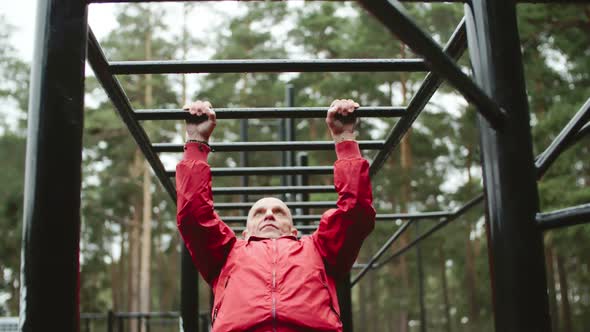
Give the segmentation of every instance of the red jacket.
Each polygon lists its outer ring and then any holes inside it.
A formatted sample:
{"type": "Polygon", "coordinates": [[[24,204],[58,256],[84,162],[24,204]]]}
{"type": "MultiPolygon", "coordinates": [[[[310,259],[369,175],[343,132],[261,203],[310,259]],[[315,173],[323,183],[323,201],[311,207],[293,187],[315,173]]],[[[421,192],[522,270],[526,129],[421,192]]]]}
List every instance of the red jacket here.
{"type": "Polygon", "coordinates": [[[372,205],[372,192],[368,174],[369,166],[367,161],[362,159],[357,142],[346,141],[336,145],[338,159],[334,165],[334,181],[338,196],[337,209],[331,209],[324,213],[317,230],[311,235],[298,239],[292,236],[270,239],[251,237],[247,240],[239,239],[214,211],[212,196],[210,168],[206,161],[209,149],[196,143],[188,143],[183,160],[178,164],[176,176],[178,199],[177,221],[179,230],[196,266],[205,280],[210,284],[215,295],[212,323],[214,332],[245,331],[267,332],[310,331],[342,331],[335,285],[335,279],[348,273],[356,259],[363,241],[374,228],[375,211],[372,205]]]}

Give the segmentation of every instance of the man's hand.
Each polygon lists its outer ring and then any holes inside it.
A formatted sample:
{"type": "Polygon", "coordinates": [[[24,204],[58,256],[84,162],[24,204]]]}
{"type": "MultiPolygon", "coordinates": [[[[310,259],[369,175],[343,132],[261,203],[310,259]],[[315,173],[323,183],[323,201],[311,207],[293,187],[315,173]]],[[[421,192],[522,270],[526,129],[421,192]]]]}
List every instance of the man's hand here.
{"type": "Polygon", "coordinates": [[[353,113],[360,105],[352,100],[350,99],[338,99],[333,101],[327,113],[326,122],[333,138],[336,143],[346,140],[355,140],[356,134],[355,135],[356,118],[353,113]]]}
{"type": "Polygon", "coordinates": [[[216,125],[216,115],[212,108],[211,102],[197,100],[197,101],[184,106],[183,109],[189,112],[192,116],[186,120],[186,130],[187,138],[191,140],[198,140],[207,142],[216,125]]]}

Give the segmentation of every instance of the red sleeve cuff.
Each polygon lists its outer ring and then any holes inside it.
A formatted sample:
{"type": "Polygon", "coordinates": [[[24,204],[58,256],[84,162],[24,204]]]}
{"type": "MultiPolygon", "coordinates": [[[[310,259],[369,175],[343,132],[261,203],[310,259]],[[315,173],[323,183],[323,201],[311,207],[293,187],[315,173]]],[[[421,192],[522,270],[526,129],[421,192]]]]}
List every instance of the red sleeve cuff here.
{"type": "Polygon", "coordinates": [[[344,141],[336,144],[336,153],[338,159],[349,159],[362,158],[359,146],[356,141],[344,141]]]}
{"type": "Polygon", "coordinates": [[[196,142],[185,143],[184,149],[184,153],[183,160],[191,160],[202,161],[207,162],[207,158],[210,151],[210,148],[206,145],[196,142]]]}

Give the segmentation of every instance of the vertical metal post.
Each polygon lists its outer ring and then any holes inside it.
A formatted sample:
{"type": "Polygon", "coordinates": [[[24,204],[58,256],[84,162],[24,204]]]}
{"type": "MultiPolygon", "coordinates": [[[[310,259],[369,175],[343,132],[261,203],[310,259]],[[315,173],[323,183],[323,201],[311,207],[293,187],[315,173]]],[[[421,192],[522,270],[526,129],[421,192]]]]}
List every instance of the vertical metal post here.
{"type": "MultiPolygon", "coordinates": [[[[294,119],[290,118],[286,118],[281,120],[280,132],[280,136],[282,141],[295,141],[295,123],[294,119]]],[[[285,107],[294,107],[294,88],[292,84],[287,84],[285,91],[285,107]]],[[[295,151],[282,151],[282,165],[287,167],[295,165],[295,151]]],[[[288,176],[287,174],[282,177],[282,186],[290,186],[295,184],[296,179],[295,175],[288,176]]],[[[289,199],[291,195],[288,193],[284,195],[284,199],[289,199]]]]}
{"type": "Polygon", "coordinates": [[[343,332],[353,332],[352,302],[351,289],[351,276],[350,272],[349,272],[339,280],[336,281],[336,286],[337,294],[340,310],[340,315],[343,326],[343,332]]]}
{"type": "MultiPolygon", "coordinates": [[[[241,142],[248,142],[248,119],[240,119],[240,130],[241,142]]],[[[240,154],[240,167],[247,167],[249,163],[248,156],[248,152],[242,151],[240,154]]],[[[249,187],[249,177],[245,175],[241,179],[241,183],[242,187],[249,187]]],[[[242,202],[248,202],[249,198],[247,194],[242,194],[242,202]]],[[[248,215],[249,209],[244,209],[244,214],[248,215]]]]}
{"type": "MultiPolygon", "coordinates": [[[[299,166],[308,166],[309,164],[308,157],[307,153],[303,152],[298,155],[299,161],[299,166]]],[[[309,184],[309,180],[308,175],[304,174],[303,174],[299,176],[299,185],[302,186],[308,186],[309,184]]],[[[305,202],[309,201],[310,197],[309,198],[309,193],[300,193],[299,196],[298,200],[301,201],[305,202]]],[[[300,213],[297,214],[309,215],[309,209],[307,208],[302,208],[300,213]]]]}
{"type": "Polygon", "coordinates": [[[181,315],[182,327],[184,332],[198,332],[199,328],[198,320],[199,308],[199,295],[198,297],[199,276],[195,268],[191,259],[190,254],[184,245],[182,245],[181,262],[181,315]]]}
{"type": "MultiPolygon", "coordinates": [[[[420,307],[420,332],[426,332],[427,328],[426,309],[424,295],[425,297],[424,286],[424,279],[423,266],[421,246],[418,242],[416,245],[417,265],[418,283],[419,309],[420,307]]],[[[415,220],[415,226],[416,234],[420,234],[419,229],[419,220],[415,220]]]]}
{"type": "Polygon", "coordinates": [[[469,49],[475,76],[479,84],[507,113],[507,120],[498,131],[491,129],[483,118],[479,120],[488,227],[490,270],[494,303],[495,329],[502,332],[531,331],[550,331],[551,327],[548,306],[542,237],[541,231],[535,226],[535,215],[539,209],[528,107],[516,15],[516,5],[514,0],[479,0],[465,6],[469,49]]]}
{"type": "Polygon", "coordinates": [[[73,0],[44,0],[37,3],[35,46],[31,72],[24,193],[23,233],[21,254],[20,331],[40,331],[49,328],[56,331],[80,331],[79,296],[79,269],[80,207],[84,82],[87,33],[87,7],[85,1],[73,0]]]}
{"type": "Polygon", "coordinates": [[[115,320],[114,314],[112,310],[109,310],[107,316],[107,332],[114,332],[114,318],[115,320]]]}

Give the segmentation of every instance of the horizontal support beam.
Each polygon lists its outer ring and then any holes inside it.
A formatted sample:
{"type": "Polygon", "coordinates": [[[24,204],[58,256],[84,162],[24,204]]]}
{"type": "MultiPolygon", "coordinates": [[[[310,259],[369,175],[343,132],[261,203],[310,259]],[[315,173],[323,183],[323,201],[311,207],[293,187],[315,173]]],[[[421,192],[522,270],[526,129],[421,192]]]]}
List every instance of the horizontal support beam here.
{"type": "Polygon", "coordinates": [[[495,129],[499,129],[506,119],[505,111],[501,109],[497,103],[489,96],[469,77],[462,71],[455,61],[448,56],[429,35],[428,35],[408,16],[400,3],[394,0],[359,0],[357,1],[372,14],[392,32],[397,36],[414,51],[424,57],[431,65],[432,71],[447,80],[456,89],[470,102],[475,105],[480,113],[490,124],[495,129]]]}
{"type": "Polygon", "coordinates": [[[590,223],[590,203],[577,206],[545,213],[538,213],[536,216],[536,221],[541,229],[545,230],[576,225],[587,223],[590,223]]]}
{"type": "MultiPolygon", "coordinates": [[[[314,201],[310,202],[284,202],[290,209],[299,208],[336,208],[336,201],[314,201]]],[[[214,203],[214,210],[227,210],[248,209],[252,207],[256,202],[236,202],[234,203],[214,203]]],[[[319,218],[312,219],[315,221],[319,220],[319,218]]],[[[241,218],[245,221],[245,216],[241,218]]],[[[316,216],[310,216],[312,217],[316,217],[316,216]]],[[[306,217],[311,217],[309,216],[305,216],[306,217]]]]}
{"type": "Polygon", "coordinates": [[[159,180],[170,196],[173,202],[176,202],[176,190],[173,183],[169,178],[159,157],[151,148],[151,144],[145,131],[133,115],[133,110],[130,102],[119,82],[109,71],[107,64],[106,58],[96,38],[91,30],[89,30],[88,45],[88,61],[98,80],[128,129],[134,139],[159,180]]]}
{"type": "MultiPolygon", "coordinates": [[[[397,251],[387,258],[378,264],[378,267],[382,267],[387,263],[403,254],[420,242],[424,240],[430,236],[450,223],[466,213],[472,208],[483,201],[484,197],[483,193],[477,196],[471,200],[461,207],[454,211],[451,215],[441,219],[441,220],[424,233],[418,236],[412,241],[402,248],[397,251]]],[[[377,267],[374,264],[373,267],[377,267]]]]}
{"type": "MultiPolygon", "coordinates": [[[[296,224],[295,228],[300,232],[307,232],[314,231],[316,230],[318,226],[316,225],[301,225],[297,226],[296,224]]],[[[246,226],[231,226],[230,228],[235,232],[241,232],[245,230],[246,228],[246,226]]]]}
{"type": "MultiPolygon", "coordinates": [[[[434,212],[414,213],[405,213],[383,214],[376,214],[375,220],[381,222],[403,220],[437,219],[451,216],[454,212],[440,211],[432,211],[434,212]]],[[[319,222],[322,216],[323,215],[296,215],[292,217],[294,222],[319,222]]],[[[241,222],[245,223],[247,218],[246,216],[226,216],[220,218],[226,222],[241,222]]],[[[250,205],[244,205],[241,209],[250,207],[254,204],[252,203],[245,203],[250,205]]],[[[286,202],[287,206],[292,207],[294,202],[286,202]]],[[[214,208],[218,208],[216,204],[214,208]]]]}
{"type": "Polygon", "coordinates": [[[537,178],[541,178],[551,165],[559,156],[564,151],[571,146],[574,141],[581,138],[578,135],[585,125],[587,125],[590,120],[590,97],[581,108],[568,123],[542,154],[540,154],[535,163],[537,170],[537,178]]]}
{"type": "MultiPolygon", "coordinates": [[[[253,151],[301,151],[324,150],[335,150],[334,142],[330,141],[285,141],[283,142],[269,141],[267,142],[232,142],[210,143],[211,148],[217,152],[230,152],[253,151]]],[[[159,153],[164,152],[183,152],[184,144],[162,143],[156,143],[152,145],[154,151],[159,153]]],[[[383,149],[384,141],[358,141],[361,150],[376,150],[383,149]]]]}
{"type": "MultiPolygon", "coordinates": [[[[263,108],[214,108],[217,119],[255,119],[302,118],[325,118],[329,107],[265,107],[263,108]]],[[[195,117],[186,111],[181,109],[144,109],[135,111],[135,116],[137,120],[184,120],[195,117]]],[[[386,107],[360,107],[355,113],[357,117],[402,117],[405,113],[406,109],[402,107],[394,107],[388,106],[386,107]]]]}
{"type": "Polygon", "coordinates": [[[427,64],[421,59],[336,59],[302,60],[280,59],[257,59],[253,60],[217,60],[195,61],[119,61],[109,63],[112,74],[163,74],[186,73],[229,73],[286,72],[425,72],[429,70],[427,64]]]}
{"type": "MultiPolygon", "coordinates": [[[[430,72],[426,77],[408,105],[406,113],[394,126],[392,130],[387,135],[384,148],[377,153],[370,166],[370,176],[373,177],[376,175],[399,144],[404,136],[424,109],[443,81],[442,78],[430,72]]],[[[462,19],[447,43],[444,50],[452,59],[457,60],[461,57],[465,50],[467,45],[466,26],[465,19],[462,19]]]]}
{"type": "Polygon", "coordinates": [[[212,189],[214,195],[262,195],[273,194],[296,193],[303,193],[307,194],[318,193],[335,193],[335,189],[334,186],[324,185],[317,185],[313,186],[275,186],[253,187],[217,187],[212,189]]]}
{"type": "Polygon", "coordinates": [[[378,251],[378,252],[374,254],[366,265],[351,281],[351,288],[360,281],[360,280],[373,266],[377,261],[391,246],[405,231],[411,223],[411,221],[407,221],[399,227],[397,230],[385,243],[378,251]]]}
{"type": "MultiPolygon", "coordinates": [[[[260,175],[264,176],[283,175],[333,175],[333,166],[307,166],[309,167],[296,166],[292,167],[248,167],[216,168],[211,168],[211,172],[213,176],[247,176],[260,175]]],[[[176,172],[172,170],[165,171],[169,177],[174,177],[176,172]]]]}

